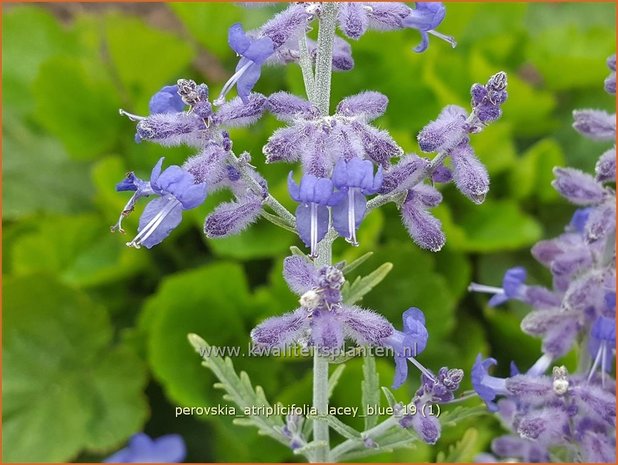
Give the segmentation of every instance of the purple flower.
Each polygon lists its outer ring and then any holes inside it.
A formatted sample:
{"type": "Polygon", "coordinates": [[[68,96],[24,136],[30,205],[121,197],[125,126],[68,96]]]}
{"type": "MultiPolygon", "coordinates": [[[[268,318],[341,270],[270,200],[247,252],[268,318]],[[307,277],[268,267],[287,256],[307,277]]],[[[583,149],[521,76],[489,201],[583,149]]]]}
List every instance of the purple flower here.
{"type": "Polygon", "coordinates": [[[615,182],[616,178],[616,153],[615,146],[602,154],[598,160],[595,167],[595,179],[600,182],[615,182]]]}
{"type": "Polygon", "coordinates": [[[337,267],[327,266],[317,269],[302,257],[294,256],[284,259],[284,276],[290,288],[300,296],[300,308],[292,312],[276,317],[269,318],[252,330],[251,335],[253,342],[259,347],[283,347],[296,343],[303,342],[315,347],[326,355],[341,349],[345,338],[353,339],[358,344],[380,345],[391,336],[394,330],[391,324],[383,317],[371,311],[343,304],[341,294],[341,288],[345,281],[342,272],[337,267]]]}
{"type": "Polygon", "coordinates": [[[445,238],[440,221],[430,214],[427,209],[438,205],[442,200],[442,195],[434,187],[424,184],[419,184],[409,190],[405,201],[401,208],[401,213],[403,222],[413,240],[419,247],[435,252],[441,250],[445,243],[445,238]]]}
{"type": "MultiPolygon", "coordinates": [[[[507,75],[503,72],[499,72],[489,78],[488,82],[484,85],[478,84],[474,84],[471,89],[472,102],[471,103],[474,114],[480,123],[483,125],[500,118],[502,114],[501,106],[506,100],[508,96],[506,89],[507,85],[507,75]]],[[[473,133],[479,131],[481,127],[473,129],[473,133]]]]}
{"type": "Polygon", "coordinates": [[[222,128],[227,127],[249,126],[260,118],[266,106],[266,99],[263,95],[255,93],[250,94],[244,102],[237,98],[220,106],[217,112],[213,113],[212,106],[208,100],[208,87],[204,84],[197,85],[193,80],[179,79],[177,86],[167,86],[163,89],[176,87],[180,105],[176,99],[172,101],[179,106],[165,104],[166,99],[170,96],[169,92],[160,92],[151,98],[157,108],[165,108],[169,111],[153,113],[146,117],[135,115],[120,109],[120,114],[124,115],[137,122],[135,139],[138,143],[144,140],[158,143],[164,146],[175,146],[184,144],[194,147],[201,148],[210,143],[222,143],[224,138],[222,128]],[[190,106],[189,111],[182,111],[185,105],[190,106]]]}
{"type": "Polygon", "coordinates": [[[136,237],[126,245],[139,248],[143,245],[150,248],[158,244],[169,235],[172,230],[180,223],[183,210],[195,208],[205,200],[207,193],[207,183],[196,183],[193,175],[178,166],[173,165],[161,171],[164,158],[161,158],[152,171],[150,181],[150,189],[160,197],[149,202],[141,216],[136,237]]]}
{"type": "Polygon", "coordinates": [[[341,199],[343,195],[334,193],[333,187],[333,183],[330,179],[320,178],[310,174],[306,174],[302,177],[300,185],[296,184],[293,178],[293,174],[291,171],[288,178],[288,187],[291,197],[301,204],[297,207],[296,214],[296,220],[298,232],[305,245],[311,249],[311,256],[316,257],[318,243],[323,239],[327,232],[329,227],[329,212],[327,207],[337,204],[341,199]]]}
{"type": "Polygon", "coordinates": [[[603,186],[590,175],[574,168],[554,168],[554,172],[556,179],[552,182],[552,186],[565,198],[576,205],[585,206],[597,204],[602,202],[607,197],[608,193],[603,186]]]}
{"type": "Polygon", "coordinates": [[[592,358],[593,362],[588,379],[590,381],[595,372],[596,368],[600,365],[602,378],[602,383],[605,384],[605,373],[611,371],[613,366],[612,361],[613,356],[616,346],[616,319],[602,316],[599,316],[592,325],[588,347],[588,350],[592,358]]]}
{"type": "Polygon", "coordinates": [[[147,435],[143,433],[138,433],[131,437],[126,448],[121,450],[104,460],[105,463],[180,463],[186,458],[186,447],[181,436],[175,434],[165,435],[153,440],[147,435]]]}
{"type": "Polygon", "coordinates": [[[485,403],[490,411],[496,411],[498,407],[494,400],[496,396],[508,394],[506,390],[506,380],[501,378],[493,377],[488,374],[488,369],[497,363],[495,359],[489,358],[483,360],[479,353],[471,371],[471,379],[474,390],[485,403]]]}
{"type": "Polygon", "coordinates": [[[612,72],[605,80],[604,85],[605,91],[611,94],[616,94],[616,56],[615,54],[607,59],[607,66],[612,72]]]}
{"type": "Polygon", "coordinates": [[[420,149],[425,152],[440,152],[449,150],[455,147],[465,138],[468,132],[466,125],[467,112],[462,108],[455,105],[449,105],[443,109],[436,120],[430,123],[423,128],[417,137],[420,149]]]}
{"type": "Polygon", "coordinates": [[[236,85],[238,93],[243,102],[247,101],[249,94],[255,85],[260,76],[262,64],[273,54],[275,45],[269,37],[254,38],[247,35],[244,31],[241,24],[237,23],[230,27],[228,35],[228,42],[230,46],[241,58],[236,68],[235,73],[225,84],[218,99],[214,102],[216,106],[224,103],[225,97],[234,85],[236,85]]]}
{"type": "Polygon", "coordinates": [[[175,113],[183,111],[185,104],[178,92],[178,85],[172,85],[170,86],[165,86],[151,97],[149,104],[149,108],[150,114],[167,113],[175,113]]]}
{"type": "Polygon", "coordinates": [[[402,317],[403,323],[403,331],[394,330],[391,336],[384,341],[384,344],[394,350],[395,356],[396,372],[392,387],[395,389],[400,387],[406,381],[408,374],[407,360],[417,364],[415,357],[425,349],[428,338],[428,333],[425,324],[425,318],[423,312],[419,309],[415,307],[411,307],[403,313],[402,317]]]}
{"type": "Polygon", "coordinates": [[[418,53],[422,52],[427,49],[429,42],[428,34],[434,35],[448,42],[455,48],[456,42],[452,37],[444,35],[434,30],[444,19],[446,12],[445,6],[440,2],[416,2],[416,8],[410,11],[410,14],[404,19],[403,23],[405,27],[417,29],[421,33],[422,39],[421,43],[413,49],[418,53]]]}
{"type": "Polygon", "coordinates": [[[204,232],[208,238],[220,238],[238,234],[258,219],[262,210],[262,203],[263,199],[259,196],[252,194],[247,194],[234,202],[227,202],[219,204],[211,214],[206,217],[204,225],[204,232]]]}
{"type": "Polygon", "coordinates": [[[588,110],[574,110],[573,115],[574,121],[573,126],[579,133],[591,139],[605,141],[603,140],[613,141],[616,137],[616,115],[608,113],[604,111],[586,109],[588,110]]]}
{"type": "Polygon", "coordinates": [[[120,192],[123,191],[134,191],[134,193],[124,207],[120,215],[117,223],[111,227],[111,231],[113,232],[117,230],[122,233],[126,232],[122,227],[122,220],[134,211],[135,205],[140,198],[154,194],[149,182],[143,180],[137,177],[133,172],[128,172],[124,180],[116,184],[116,190],[120,192]]]}
{"type": "Polygon", "coordinates": [[[455,184],[459,191],[475,203],[480,204],[483,202],[489,190],[489,186],[490,182],[488,173],[485,167],[476,156],[467,139],[464,139],[459,145],[448,151],[453,165],[452,173],[455,184]]]}
{"type": "Polygon", "coordinates": [[[340,159],[333,170],[332,181],[335,187],[346,195],[332,208],[333,218],[333,226],[338,233],[353,245],[358,245],[356,238],[356,231],[364,217],[366,210],[366,196],[377,193],[382,183],[382,169],[378,166],[377,174],[373,175],[373,165],[370,161],[353,158],[347,161],[340,159]]]}
{"type": "Polygon", "coordinates": [[[500,288],[473,283],[468,287],[468,291],[494,294],[489,302],[489,306],[494,307],[502,304],[511,299],[524,300],[526,286],[524,284],[527,275],[526,270],[522,267],[515,267],[507,270],[503,279],[503,287],[500,288]]]}

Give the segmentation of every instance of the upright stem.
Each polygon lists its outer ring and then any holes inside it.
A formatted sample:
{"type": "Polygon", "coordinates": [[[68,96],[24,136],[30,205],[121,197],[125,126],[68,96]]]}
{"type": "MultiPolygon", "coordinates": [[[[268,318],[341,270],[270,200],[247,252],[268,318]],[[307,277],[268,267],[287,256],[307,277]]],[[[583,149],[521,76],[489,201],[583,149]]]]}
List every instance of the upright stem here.
{"type": "MultiPolygon", "coordinates": [[[[320,13],[315,77],[313,81],[313,89],[307,89],[307,94],[320,111],[323,116],[328,116],[329,112],[333,46],[334,42],[337,10],[339,6],[335,3],[322,3],[320,13]]],[[[317,349],[314,354],[313,372],[313,406],[319,415],[327,415],[329,406],[328,391],[329,363],[327,358],[319,355],[317,349]]],[[[326,421],[315,419],[313,426],[313,440],[320,445],[313,452],[313,462],[328,462],[330,457],[329,427],[326,421]]],[[[318,256],[315,266],[319,267],[331,264],[332,258],[332,235],[328,234],[318,245],[318,256]]]]}
{"type": "Polygon", "coordinates": [[[316,65],[316,73],[314,87],[314,102],[323,116],[327,116],[329,113],[331,80],[332,70],[332,58],[338,6],[336,2],[323,2],[320,15],[317,50],[316,65]]]}

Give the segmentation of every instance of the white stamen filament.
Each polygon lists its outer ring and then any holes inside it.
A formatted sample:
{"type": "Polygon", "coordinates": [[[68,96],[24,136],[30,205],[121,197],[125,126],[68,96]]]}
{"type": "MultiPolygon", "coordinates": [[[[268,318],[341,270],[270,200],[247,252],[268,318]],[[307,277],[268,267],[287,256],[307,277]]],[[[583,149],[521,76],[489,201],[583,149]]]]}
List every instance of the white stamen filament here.
{"type": "Polygon", "coordinates": [[[215,106],[219,106],[225,103],[225,98],[226,96],[240,78],[246,71],[250,66],[254,64],[251,60],[231,76],[229,80],[224,85],[219,96],[213,103],[215,106]]]}
{"type": "Polygon", "coordinates": [[[549,354],[545,354],[539,358],[535,363],[527,372],[527,374],[534,375],[540,375],[544,373],[549,367],[553,363],[553,359],[549,354]]]}
{"type": "Polygon", "coordinates": [[[416,358],[410,357],[407,359],[420,370],[426,376],[430,379],[434,381],[435,381],[435,379],[434,375],[415,359],[416,358]]]}
{"type": "Polygon", "coordinates": [[[127,217],[134,209],[135,202],[137,198],[137,191],[131,197],[122,210],[117,223],[111,227],[111,231],[113,232],[117,230],[121,233],[125,232],[122,227],[122,223],[123,219],[127,217]]]}
{"type": "Polygon", "coordinates": [[[484,285],[472,282],[468,287],[468,291],[473,292],[485,293],[494,294],[504,294],[504,290],[502,288],[491,286],[484,285]]]}
{"type": "Polygon", "coordinates": [[[455,48],[457,44],[456,40],[451,36],[446,35],[434,30],[429,30],[428,33],[437,37],[451,44],[452,48],[455,48]]]}
{"type": "Polygon", "coordinates": [[[139,249],[145,240],[152,235],[163,221],[176,206],[180,205],[180,202],[174,198],[169,201],[150,221],[136,236],[132,241],[126,243],[127,246],[139,249]]]}
{"type": "Polygon", "coordinates": [[[607,344],[603,341],[601,352],[602,352],[601,359],[601,376],[602,386],[604,389],[605,385],[606,365],[606,354],[607,344]]]}
{"type": "Polygon", "coordinates": [[[311,257],[317,258],[317,247],[318,239],[317,241],[318,231],[318,222],[317,203],[310,203],[310,229],[311,257]]]}
{"type": "Polygon", "coordinates": [[[140,121],[145,119],[145,117],[129,113],[122,109],[119,109],[119,113],[120,115],[128,117],[131,121],[140,121]]]}
{"type": "Polygon", "coordinates": [[[355,197],[355,188],[348,188],[348,222],[349,236],[347,240],[351,245],[355,246],[359,245],[357,241],[356,234],[356,217],[354,197],[355,197]]]}
{"type": "Polygon", "coordinates": [[[587,381],[590,382],[595,371],[599,363],[602,353],[602,351],[600,347],[596,354],[593,364],[590,370],[589,377],[588,375],[587,381]]]}

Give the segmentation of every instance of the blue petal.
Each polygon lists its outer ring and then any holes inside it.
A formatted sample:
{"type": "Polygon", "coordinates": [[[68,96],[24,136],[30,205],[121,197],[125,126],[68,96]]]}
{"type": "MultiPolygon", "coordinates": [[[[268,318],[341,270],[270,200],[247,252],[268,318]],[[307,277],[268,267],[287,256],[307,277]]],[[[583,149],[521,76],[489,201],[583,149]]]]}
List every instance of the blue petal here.
{"type": "MultiPolygon", "coordinates": [[[[178,203],[165,217],[152,233],[146,239],[141,242],[145,247],[150,248],[162,242],[171,232],[175,228],[179,225],[182,219],[182,206],[178,203]]],[[[155,199],[149,202],[143,212],[139,222],[138,233],[142,231],[158,213],[162,211],[167,206],[170,201],[176,201],[172,196],[168,196],[155,199]]]]}
{"type": "Polygon", "coordinates": [[[182,203],[183,209],[187,210],[194,208],[203,203],[207,196],[207,183],[202,183],[200,184],[193,184],[185,190],[177,195],[176,194],[176,198],[182,203]]]}
{"type": "Polygon", "coordinates": [[[228,43],[233,50],[239,55],[243,55],[245,51],[249,48],[251,44],[251,40],[246,34],[243,29],[242,25],[240,23],[236,23],[229,28],[228,35],[228,43]]]}
{"type": "Polygon", "coordinates": [[[159,91],[152,96],[149,102],[149,111],[150,115],[164,113],[175,113],[183,111],[185,104],[179,94],[177,85],[165,86],[159,91]]]}
{"type": "MultiPolygon", "coordinates": [[[[333,226],[340,236],[345,237],[350,237],[348,214],[350,206],[349,197],[346,192],[343,198],[339,203],[332,207],[333,221],[333,226]]],[[[355,229],[358,229],[366,213],[366,198],[359,190],[354,191],[355,229]]]]}
{"type": "Polygon", "coordinates": [[[407,359],[404,357],[395,356],[395,375],[392,387],[394,389],[398,388],[404,383],[407,378],[408,372],[407,359]]]}
{"type": "Polygon", "coordinates": [[[499,293],[495,294],[489,299],[488,304],[489,307],[495,307],[500,305],[508,301],[509,299],[505,293],[499,293]]]}
{"type": "Polygon", "coordinates": [[[503,288],[505,293],[508,298],[514,298],[518,297],[521,293],[527,274],[525,268],[521,267],[515,267],[506,271],[505,275],[503,279],[503,288]]]}
{"type": "Polygon", "coordinates": [[[414,49],[415,52],[420,53],[424,52],[428,47],[429,43],[428,34],[424,31],[420,31],[421,35],[421,43],[418,44],[414,49]]]}
{"type": "MultiPolygon", "coordinates": [[[[296,224],[299,235],[307,247],[311,247],[311,208],[309,204],[300,204],[296,211],[296,224]]],[[[317,241],[320,242],[324,237],[328,231],[329,215],[328,208],[324,206],[317,206],[317,241]]]]}
{"type": "Polygon", "coordinates": [[[162,169],[162,165],[165,158],[163,156],[162,159],[161,157],[153,168],[151,173],[150,180],[151,186],[153,186],[158,185],[157,181],[161,173],[162,169]]]}
{"type": "Polygon", "coordinates": [[[294,181],[293,177],[293,173],[294,172],[290,171],[288,177],[288,190],[290,194],[291,198],[297,202],[300,202],[300,188],[298,184],[294,181]]]}
{"type": "Polygon", "coordinates": [[[186,447],[181,435],[172,434],[174,435],[168,435],[162,436],[156,439],[152,452],[153,459],[154,459],[160,462],[169,463],[176,463],[184,461],[186,457],[186,447]]]}
{"type": "Polygon", "coordinates": [[[246,103],[249,95],[257,82],[261,74],[261,65],[255,64],[251,64],[243,73],[238,79],[236,84],[237,88],[237,92],[241,99],[246,103]]]}
{"type": "Polygon", "coordinates": [[[268,37],[264,37],[253,41],[248,48],[243,54],[243,56],[249,59],[255,63],[255,64],[260,65],[272,55],[274,51],[274,45],[272,40],[268,37]]]}
{"type": "Polygon", "coordinates": [[[416,9],[412,10],[409,15],[405,18],[403,22],[406,27],[414,28],[423,31],[428,31],[436,28],[443,20],[446,14],[446,10],[443,4],[439,2],[416,2],[416,9]]]}

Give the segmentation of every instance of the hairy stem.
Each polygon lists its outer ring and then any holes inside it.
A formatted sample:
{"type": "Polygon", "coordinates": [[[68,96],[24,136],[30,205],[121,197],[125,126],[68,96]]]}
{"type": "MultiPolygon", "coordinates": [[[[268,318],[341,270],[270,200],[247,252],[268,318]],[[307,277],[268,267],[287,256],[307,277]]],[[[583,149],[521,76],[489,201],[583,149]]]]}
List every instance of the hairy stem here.
{"type": "MultiPolygon", "coordinates": [[[[316,61],[315,78],[313,82],[313,90],[307,89],[307,94],[320,111],[322,115],[327,116],[329,112],[332,65],[332,58],[336,21],[336,16],[338,7],[337,3],[322,3],[319,21],[318,44],[316,61]]],[[[316,349],[314,354],[313,393],[313,406],[316,410],[318,415],[328,415],[328,389],[329,363],[327,358],[320,355],[316,349]]],[[[315,419],[313,425],[313,441],[322,444],[313,451],[312,462],[326,462],[330,460],[329,427],[325,420],[315,419]]],[[[318,257],[315,262],[318,267],[331,264],[332,259],[332,245],[333,237],[330,233],[318,245],[318,257]]],[[[307,86],[307,79],[304,84],[307,86]]]]}
{"type": "Polygon", "coordinates": [[[335,34],[336,20],[338,5],[334,2],[322,3],[322,8],[320,16],[318,38],[316,64],[314,102],[323,116],[329,115],[331,81],[332,71],[332,57],[335,34]]]}
{"type": "Polygon", "coordinates": [[[313,102],[315,98],[315,78],[311,58],[307,46],[306,35],[303,35],[299,40],[299,49],[300,55],[299,64],[302,72],[303,80],[308,100],[313,102]]]}

